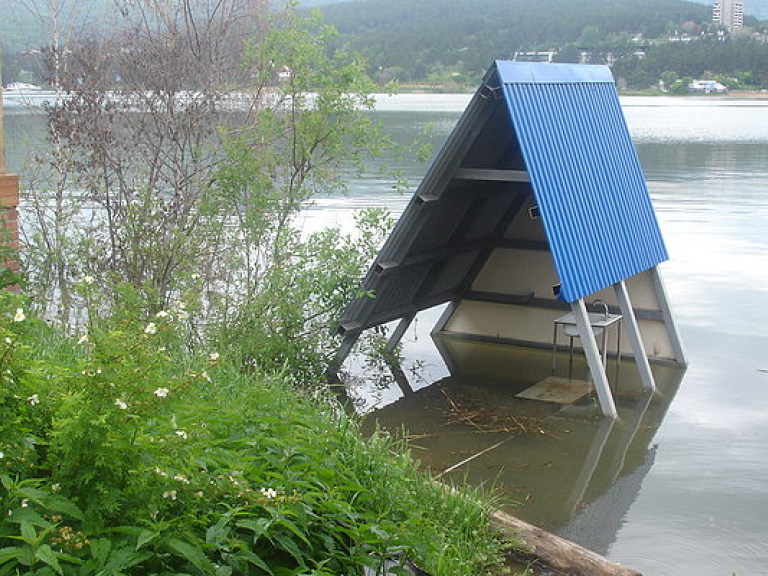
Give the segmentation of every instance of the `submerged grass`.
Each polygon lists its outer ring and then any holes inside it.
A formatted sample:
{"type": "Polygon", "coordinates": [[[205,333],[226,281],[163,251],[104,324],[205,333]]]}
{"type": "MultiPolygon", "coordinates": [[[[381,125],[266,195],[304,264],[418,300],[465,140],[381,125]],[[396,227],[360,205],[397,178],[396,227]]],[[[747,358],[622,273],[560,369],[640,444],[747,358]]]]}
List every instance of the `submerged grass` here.
{"type": "Polygon", "coordinates": [[[3,294],[0,330],[0,574],[80,575],[85,574],[276,574],[361,574],[363,565],[377,570],[388,557],[411,561],[434,575],[459,576],[485,573],[499,562],[504,543],[488,529],[490,501],[481,491],[448,490],[417,469],[405,444],[379,432],[364,438],[356,421],[327,398],[302,394],[283,377],[250,374],[215,350],[193,356],[181,346],[170,317],[140,323],[124,319],[79,339],[65,337],[29,317],[17,322],[19,302],[3,294]]]}

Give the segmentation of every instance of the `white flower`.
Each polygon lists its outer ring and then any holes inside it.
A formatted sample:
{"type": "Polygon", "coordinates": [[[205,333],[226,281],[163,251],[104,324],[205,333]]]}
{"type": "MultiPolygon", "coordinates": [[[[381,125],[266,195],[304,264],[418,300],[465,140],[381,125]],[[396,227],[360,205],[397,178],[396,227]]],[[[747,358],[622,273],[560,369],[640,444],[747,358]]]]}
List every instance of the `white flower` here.
{"type": "Polygon", "coordinates": [[[56,484],[51,485],[51,490],[54,492],[59,492],[61,489],[61,485],[58,483],[54,483],[56,484]]]}
{"type": "Polygon", "coordinates": [[[149,335],[153,335],[157,333],[157,327],[155,323],[153,322],[149,322],[151,323],[148,323],[144,330],[144,333],[149,335]]]}
{"type": "Polygon", "coordinates": [[[33,406],[39,404],[40,400],[38,394],[34,394],[27,398],[27,402],[29,402],[29,404],[33,406]]]}
{"type": "Polygon", "coordinates": [[[168,388],[162,387],[158,387],[154,392],[155,395],[160,398],[164,398],[168,396],[170,392],[168,388]]]}
{"type": "Polygon", "coordinates": [[[177,491],[175,490],[169,490],[171,491],[167,491],[163,492],[163,498],[167,499],[176,500],[177,498],[177,491]]]}
{"type": "Polygon", "coordinates": [[[160,310],[156,315],[157,318],[165,318],[169,316],[169,314],[167,311],[163,310],[160,310]]]}
{"type": "Polygon", "coordinates": [[[119,408],[122,410],[126,410],[128,408],[128,404],[124,401],[121,399],[116,399],[114,403],[119,408]]]}
{"type": "Polygon", "coordinates": [[[14,317],[14,322],[20,322],[24,321],[26,317],[22,308],[17,308],[14,317]]]}
{"type": "Polygon", "coordinates": [[[83,333],[79,338],[77,344],[82,344],[88,341],[88,335],[87,333],[83,333]]]}
{"type": "Polygon", "coordinates": [[[274,489],[270,488],[266,489],[267,488],[261,488],[260,491],[262,495],[269,499],[273,499],[273,498],[277,497],[277,493],[274,489]]]}
{"type": "Polygon", "coordinates": [[[190,484],[190,481],[186,476],[181,474],[176,474],[178,475],[174,475],[173,479],[182,482],[186,484],[190,484]]]}
{"type": "Polygon", "coordinates": [[[5,343],[8,345],[12,345],[13,341],[10,337],[6,337],[5,339],[5,343]]]}
{"type": "Polygon", "coordinates": [[[189,317],[189,313],[185,310],[182,309],[177,312],[177,316],[178,320],[183,321],[187,320],[189,317]]]}
{"type": "Polygon", "coordinates": [[[188,439],[188,434],[186,431],[182,430],[176,430],[175,433],[176,435],[185,440],[188,439]]]}
{"type": "Polygon", "coordinates": [[[0,451],[0,459],[3,459],[5,457],[4,452],[0,451]]]}
{"type": "Polygon", "coordinates": [[[89,275],[85,275],[82,280],[85,284],[90,285],[94,283],[95,281],[94,277],[89,275]]]}
{"type": "Polygon", "coordinates": [[[27,508],[28,506],[29,499],[28,498],[24,498],[21,502],[21,507],[23,508],[27,508]]]}
{"type": "Polygon", "coordinates": [[[211,352],[209,355],[209,360],[213,362],[215,362],[219,360],[220,356],[221,355],[217,352],[211,352]]]}
{"type": "Polygon", "coordinates": [[[211,379],[209,375],[206,371],[203,371],[200,375],[202,378],[209,382],[211,382],[211,379]]]}

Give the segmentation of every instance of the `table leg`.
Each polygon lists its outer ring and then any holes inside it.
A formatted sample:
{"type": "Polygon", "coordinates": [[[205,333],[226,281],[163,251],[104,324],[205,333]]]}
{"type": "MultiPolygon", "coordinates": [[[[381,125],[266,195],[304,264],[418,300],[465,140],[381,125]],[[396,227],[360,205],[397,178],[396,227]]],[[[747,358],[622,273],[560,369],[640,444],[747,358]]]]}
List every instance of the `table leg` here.
{"type": "Polygon", "coordinates": [[[556,372],[556,366],[557,344],[557,336],[558,326],[555,322],[553,325],[552,354],[552,366],[551,370],[553,376],[556,372]]]}
{"type": "Polygon", "coordinates": [[[607,367],[607,336],[608,328],[607,326],[603,329],[602,340],[602,356],[603,366],[605,370],[607,367]]]}

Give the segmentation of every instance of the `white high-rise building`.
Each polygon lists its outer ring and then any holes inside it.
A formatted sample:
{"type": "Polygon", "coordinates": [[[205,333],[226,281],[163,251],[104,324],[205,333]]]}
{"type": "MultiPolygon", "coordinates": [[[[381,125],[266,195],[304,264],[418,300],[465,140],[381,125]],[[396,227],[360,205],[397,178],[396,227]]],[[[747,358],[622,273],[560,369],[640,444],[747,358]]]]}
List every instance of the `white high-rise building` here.
{"type": "Polygon", "coordinates": [[[716,0],[713,5],[713,23],[722,25],[730,31],[738,30],[743,27],[743,0],[716,0]]]}

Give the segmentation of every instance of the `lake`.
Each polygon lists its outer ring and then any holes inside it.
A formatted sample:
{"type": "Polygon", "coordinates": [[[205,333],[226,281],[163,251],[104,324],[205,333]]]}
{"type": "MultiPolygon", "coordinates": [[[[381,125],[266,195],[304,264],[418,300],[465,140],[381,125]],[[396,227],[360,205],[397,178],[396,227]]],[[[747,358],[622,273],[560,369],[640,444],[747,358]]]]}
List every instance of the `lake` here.
{"type": "MultiPolygon", "coordinates": [[[[423,312],[404,344],[406,388],[392,376],[359,381],[358,402],[383,426],[397,431],[403,425],[410,431],[416,458],[438,472],[489,449],[451,474],[458,480],[495,483],[509,499],[512,513],[650,575],[739,575],[768,573],[768,309],[762,305],[768,297],[768,101],[625,97],[622,102],[672,259],[660,267],[691,366],[684,374],[655,366],[660,392],[651,399],[619,403],[620,421],[612,426],[567,415],[527,421],[506,398],[504,384],[484,381],[488,372],[522,373],[549,360],[532,352],[523,364],[486,345],[455,352],[466,361],[479,363],[477,382],[452,376],[428,334],[440,311],[423,312]],[[475,417],[471,424],[517,418],[529,431],[514,433],[475,429],[460,418],[475,417]]],[[[400,95],[381,104],[379,117],[401,142],[432,125],[436,146],[447,136],[467,101],[465,96],[400,95]]],[[[397,213],[408,201],[389,190],[390,182],[374,173],[353,184],[349,198],[320,199],[312,215],[322,222],[344,222],[351,206],[388,206],[397,213]]],[[[399,159],[398,165],[416,185],[427,167],[399,159]]],[[[633,370],[627,366],[621,377],[631,379],[633,370]]]]}
{"type": "MultiPolygon", "coordinates": [[[[453,377],[429,334],[441,310],[422,312],[404,340],[402,371],[373,371],[352,365],[351,393],[370,419],[392,429],[409,428],[415,457],[438,473],[461,463],[449,476],[461,481],[495,483],[512,513],[650,575],[743,575],[768,573],[768,314],[761,304],[768,296],[768,102],[730,99],[625,97],[621,101],[635,141],[671,257],[660,267],[690,364],[686,373],[654,366],[659,394],[619,401],[620,419],[614,424],[573,413],[552,413],[545,407],[524,414],[509,400],[504,383],[483,377],[487,372],[525,373],[549,361],[543,351],[513,356],[495,346],[468,346],[450,351],[475,368],[476,379],[453,377]]],[[[405,95],[381,97],[376,115],[397,141],[408,142],[428,128],[436,148],[446,138],[470,97],[466,95],[405,95]]],[[[331,223],[348,226],[355,208],[386,205],[396,215],[409,199],[393,190],[389,173],[372,165],[369,173],[351,179],[348,196],[319,198],[301,217],[308,230],[331,223]]],[[[20,170],[23,149],[39,142],[41,118],[12,111],[5,118],[9,170],[20,170]]],[[[428,166],[407,157],[389,160],[415,187],[428,166]]],[[[631,380],[633,369],[622,366],[621,379],[631,380]]]]}

